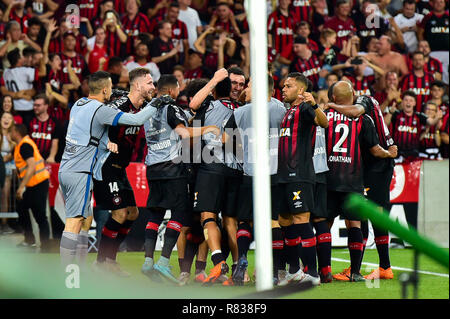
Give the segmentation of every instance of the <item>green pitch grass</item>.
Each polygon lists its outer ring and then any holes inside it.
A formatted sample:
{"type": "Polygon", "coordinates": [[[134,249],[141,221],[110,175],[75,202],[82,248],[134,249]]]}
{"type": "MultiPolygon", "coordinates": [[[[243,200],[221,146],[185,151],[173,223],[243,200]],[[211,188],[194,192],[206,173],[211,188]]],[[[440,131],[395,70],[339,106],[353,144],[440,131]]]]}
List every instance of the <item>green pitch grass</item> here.
{"type": "MultiPolygon", "coordinates": [[[[119,278],[99,273],[92,273],[91,266],[97,254],[89,254],[87,264],[89,269],[80,273],[79,288],[71,288],[70,272],[64,273],[60,267],[58,254],[24,254],[4,253],[0,252],[0,283],[0,298],[92,298],[169,299],[205,299],[229,299],[243,297],[247,294],[257,292],[254,283],[241,287],[225,287],[218,285],[210,287],[203,287],[199,284],[193,282],[184,287],[177,287],[169,283],[154,283],[140,272],[144,257],[142,252],[127,252],[118,254],[118,261],[123,269],[131,273],[131,278],[119,278]]],[[[406,270],[394,270],[395,279],[366,283],[333,282],[329,284],[325,284],[305,292],[290,294],[281,298],[289,299],[400,299],[402,288],[398,278],[403,273],[412,273],[406,270]]],[[[430,274],[419,273],[419,291],[418,298],[423,299],[449,299],[449,284],[448,269],[439,265],[425,256],[421,256],[419,260],[419,269],[430,274]]],[[[392,266],[409,269],[413,269],[413,249],[391,249],[390,253],[392,266]]],[[[377,264],[378,258],[376,250],[366,250],[363,262],[377,264]]],[[[332,257],[341,260],[349,260],[349,255],[347,249],[333,249],[332,257]]],[[[333,273],[339,272],[348,266],[349,262],[333,260],[332,265],[333,273]]],[[[254,252],[250,251],[248,256],[250,277],[254,272],[254,252]]],[[[176,251],[170,261],[177,276],[179,271],[176,251]]],[[[369,273],[371,269],[363,264],[361,273],[365,274],[369,273]]],[[[207,272],[213,266],[208,257],[207,272]]],[[[412,298],[412,288],[409,287],[409,297],[412,298]]],[[[155,252],[155,258],[159,259],[159,252],[155,252]]],[[[231,264],[230,257],[227,263],[231,264]]]]}

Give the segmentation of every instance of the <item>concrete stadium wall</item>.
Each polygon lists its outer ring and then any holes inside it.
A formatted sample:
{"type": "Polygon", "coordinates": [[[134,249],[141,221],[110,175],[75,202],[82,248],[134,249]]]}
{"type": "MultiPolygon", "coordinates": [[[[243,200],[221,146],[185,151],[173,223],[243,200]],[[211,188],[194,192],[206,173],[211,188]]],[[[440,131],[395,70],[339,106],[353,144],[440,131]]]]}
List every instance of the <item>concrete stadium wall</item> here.
{"type": "Polygon", "coordinates": [[[440,245],[447,248],[449,247],[449,159],[442,161],[424,161],[421,168],[421,172],[419,192],[418,221],[418,232],[434,241],[440,245]]]}

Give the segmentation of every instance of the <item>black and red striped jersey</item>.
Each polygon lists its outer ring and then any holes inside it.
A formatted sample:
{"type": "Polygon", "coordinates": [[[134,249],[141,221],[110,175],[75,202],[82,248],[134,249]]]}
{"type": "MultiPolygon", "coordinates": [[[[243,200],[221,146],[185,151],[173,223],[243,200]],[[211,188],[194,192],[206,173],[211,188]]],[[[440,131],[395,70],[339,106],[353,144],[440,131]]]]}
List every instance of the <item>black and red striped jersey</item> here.
{"type": "MultiPolygon", "coordinates": [[[[445,133],[448,135],[450,135],[449,126],[449,113],[447,113],[443,118],[441,128],[440,127],[441,132],[445,133]]],[[[445,143],[441,141],[441,145],[440,149],[441,155],[443,158],[449,158],[449,144],[445,144],[445,143]]]]}
{"type": "MultiPolygon", "coordinates": [[[[358,96],[355,102],[355,105],[359,105],[363,107],[366,115],[370,116],[375,126],[376,131],[379,139],[379,145],[386,150],[391,146],[394,145],[394,141],[388,128],[384,120],[384,117],[378,102],[377,100],[370,96],[358,96]]],[[[393,167],[394,163],[393,159],[383,159],[375,157],[368,151],[363,151],[363,157],[366,171],[382,172],[393,167]]]]}
{"type": "Polygon", "coordinates": [[[433,12],[431,12],[424,17],[420,23],[419,26],[424,29],[424,33],[423,37],[428,40],[432,52],[433,51],[449,51],[449,11],[447,10],[442,15],[438,15],[433,12]]]}
{"type": "MultiPolygon", "coordinates": [[[[51,38],[49,45],[49,52],[52,53],[58,53],[64,51],[64,42],[62,37],[51,38]]],[[[76,36],[76,42],[75,51],[80,54],[84,55],[87,53],[87,49],[85,45],[86,42],[83,35],[79,32],[76,36]]]]}
{"type": "Polygon", "coordinates": [[[69,57],[63,53],[60,53],[60,57],[62,61],[62,71],[63,77],[62,75],[63,84],[69,84],[71,83],[67,69],[67,61],[70,60],[72,61],[72,68],[75,73],[78,77],[81,83],[90,74],[87,63],[82,55],[77,53],[74,57],[69,57]]]}
{"type": "Polygon", "coordinates": [[[286,113],[280,126],[280,134],[278,148],[278,174],[280,183],[301,182],[315,183],[315,173],[312,159],[313,155],[313,151],[312,142],[313,134],[316,128],[314,121],[315,117],[315,112],[309,103],[300,103],[302,104],[292,106],[286,113]]]}
{"type": "Polygon", "coordinates": [[[123,16],[121,20],[122,24],[122,29],[128,36],[126,44],[126,49],[125,51],[126,55],[132,55],[134,52],[134,39],[141,33],[148,33],[150,28],[150,23],[147,17],[143,13],[138,13],[132,21],[127,15],[123,16]]]}
{"type": "MultiPolygon", "coordinates": [[[[425,72],[429,72],[433,74],[437,72],[442,74],[443,70],[442,62],[437,59],[433,57],[429,56],[429,58],[428,62],[426,62],[424,66],[424,70],[425,72]]],[[[407,56],[407,64],[408,70],[413,71],[413,67],[412,60],[411,56],[407,56]]]]}
{"type": "Polygon", "coordinates": [[[54,91],[61,94],[62,93],[63,79],[63,74],[62,70],[56,71],[52,70],[47,64],[47,74],[45,78],[45,82],[43,86],[40,88],[45,91],[45,83],[50,83],[51,86],[53,90],[54,91]]]}
{"type": "Polygon", "coordinates": [[[66,108],[67,109],[62,108],[61,106],[56,103],[53,104],[55,105],[49,105],[48,112],[49,115],[57,121],[57,123],[64,123],[65,121],[69,121],[70,117],[70,110],[66,108]]]}
{"type": "Polygon", "coordinates": [[[311,0],[293,0],[291,4],[290,3],[290,8],[289,10],[290,14],[293,18],[296,24],[300,23],[302,21],[306,21],[310,23],[311,25],[312,11],[311,0]]]}
{"type": "Polygon", "coordinates": [[[191,70],[187,70],[184,72],[184,76],[185,80],[190,80],[202,78],[210,78],[211,74],[210,73],[204,66],[200,66],[200,67],[191,70]]]}
{"type": "Polygon", "coordinates": [[[270,14],[268,18],[268,32],[272,37],[272,48],[276,50],[280,54],[289,44],[293,43],[294,25],[294,21],[292,17],[283,15],[279,9],[270,14]]]}
{"type": "Polygon", "coordinates": [[[218,100],[223,104],[223,105],[232,110],[234,110],[243,105],[239,103],[239,102],[224,98],[218,100]]]}
{"type": "Polygon", "coordinates": [[[356,31],[355,25],[352,19],[348,17],[346,21],[341,20],[336,16],[334,16],[329,19],[325,21],[323,28],[329,28],[335,31],[337,34],[336,46],[340,49],[344,48],[343,47],[343,42],[349,40],[356,31]]]}
{"type": "Polygon", "coordinates": [[[373,90],[373,86],[375,82],[375,75],[363,76],[362,79],[357,79],[357,77],[348,75],[346,76],[352,83],[355,91],[355,95],[357,96],[361,96],[365,95],[372,96],[375,91],[373,90]]]}
{"type": "MultiPolygon", "coordinates": [[[[159,36],[151,42],[150,47],[150,55],[152,58],[161,56],[171,51],[174,47],[173,42],[169,39],[167,42],[162,40],[159,36]]],[[[157,63],[158,67],[160,70],[161,74],[171,74],[175,65],[177,61],[176,57],[171,57],[161,62],[157,63]]]]}
{"type": "MultiPolygon", "coordinates": [[[[223,21],[218,20],[215,25],[215,28],[218,30],[223,30],[230,34],[235,40],[237,37],[237,32],[240,32],[240,29],[236,30],[232,23],[231,24],[231,20],[223,21]]],[[[237,20],[236,20],[236,23],[239,29],[239,27],[240,22],[237,20]]]]}
{"type": "Polygon", "coordinates": [[[96,15],[97,15],[99,7],[99,4],[103,1],[101,0],[79,0],[78,2],[78,6],[80,10],[80,16],[82,17],[87,17],[91,22],[96,15]]]}
{"type": "Polygon", "coordinates": [[[325,111],[329,125],[325,130],[327,149],[327,162],[329,170],[327,173],[327,188],[333,191],[362,193],[364,188],[363,183],[363,175],[364,169],[362,153],[366,150],[371,148],[379,143],[378,138],[374,124],[371,118],[365,114],[357,118],[349,118],[333,109],[329,109],[325,111]]]}
{"type": "Polygon", "coordinates": [[[404,157],[417,156],[418,154],[420,142],[420,136],[423,131],[423,129],[427,123],[427,117],[424,113],[415,112],[409,116],[403,111],[397,111],[392,116],[390,127],[390,130],[395,143],[398,147],[398,153],[404,157]]]}
{"type": "MultiPolygon", "coordinates": [[[[113,164],[118,165],[122,168],[124,168],[128,166],[132,158],[134,152],[134,148],[136,144],[137,137],[141,129],[141,126],[109,126],[108,136],[110,141],[118,145],[118,153],[111,153],[106,161],[104,165],[109,165],[113,164]]],[[[140,109],[135,108],[132,103],[128,97],[127,101],[120,106],[120,111],[133,114],[139,112],[140,109]]]]}
{"type": "Polygon", "coordinates": [[[449,104],[445,102],[442,102],[439,106],[438,104],[439,109],[443,112],[443,116],[447,115],[449,111],[449,104]]]}
{"type": "Polygon", "coordinates": [[[22,31],[22,33],[26,34],[28,29],[28,21],[31,17],[29,14],[24,12],[22,17],[19,17],[14,9],[13,8],[10,12],[9,17],[9,21],[15,20],[16,21],[20,24],[22,31]]]}
{"type": "Polygon", "coordinates": [[[422,127],[423,135],[422,133],[422,137],[420,140],[420,144],[419,151],[424,154],[430,155],[425,158],[434,159],[438,152],[439,148],[437,144],[436,145],[436,141],[435,137],[437,129],[437,125],[427,127],[426,125],[422,127]],[[435,152],[431,153],[430,150],[436,151],[436,154],[435,152]]]}
{"type": "MultiPolygon", "coordinates": [[[[204,56],[203,65],[209,69],[213,71],[217,70],[218,64],[218,53],[214,53],[210,51],[211,52],[206,52],[206,54],[204,56]]],[[[224,55],[225,61],[227,60],[227,55],[224,55]]]]}
{"type": "Polygon", "coordinates": [[[307,77],[313,84],[315,89],[317,89],[317,83],[319,79],[319,73],[321,70],[323,64],[320,60],[317,55],[314,54],[313,53],[309,59],[303,59],[300,57],[296,56],[291,64],[289,71],[292,72],[298,72],[303,73],[303,75],[307,77]]]}
{"type": "Polygon", "coordinates": [[[0,41],[4,39],[5,37],[5,32],[6,24],[2,22],[0,22],[0,41]]]}
{"type": "Polygon", "coordinates": [[[60,128],[57,121],[53,118],[49,116],[48,121],[42,122],[35,117],[30,121],[28,128],[29,135],[33,140],[36,144],[42,157],[45,159],[49,156],[53,139],[59,139],[63,137],[61,137],[60,128]]]}
{"type": "Polygon", "coordinates": [[[107,49],[107,52],[110,57],[119,57],[123,56],[125,50],[125,46],[124,46],[116,32],[111,32],[108,28],[105,33],[105,45],[107,49]]]}
{"type": "Polygon", "coordinates": [[[422,112],[424,105],[431,97],[430,92],[430,88],[431,84],[434,80],[433,74],[425,72],[424,77],[418,77],[412,72],[406,75],[405,75],[401,82],[400,87],[403,92],[407,90],[412,90],[416,95],[416,112],[422,112]]]}
{"type": "Polygon", "coordinates": [[[119,15],[120,16],[125,13],[125,1],[123,0],[114,0],[114,9],[119,15]]]}

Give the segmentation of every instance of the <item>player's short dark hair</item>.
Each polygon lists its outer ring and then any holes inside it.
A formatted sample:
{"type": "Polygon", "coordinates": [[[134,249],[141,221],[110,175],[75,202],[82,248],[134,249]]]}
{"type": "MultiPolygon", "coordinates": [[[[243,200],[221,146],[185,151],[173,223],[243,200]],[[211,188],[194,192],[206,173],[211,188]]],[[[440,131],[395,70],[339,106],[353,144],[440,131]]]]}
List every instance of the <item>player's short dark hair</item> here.
{"type": "Polygon", "coordinates": [[[24,124],[15,124],[13,127],[16,131],[17,132],[19,133],[21,137],[25,137],[28,133],[28,130],[26,125],[24,124]]]}
{"type": "Polygon", "coordinates": [[[439,88],[444,89],[446,88],[446,84],[442,81],[440,80],[436,80],[432,82],[430,86],[431,89],[434,85],[435,86],[439,88]]]}
{"type": "Polygon", "coordinates": [[[287,77],[289,78],[293,78],[297,81],[296,82],[303,84],[305,87],[305,89],[308,88],[308,79],[302,73],[298,72],[291,72],[293,73],[289,73],[287,77]]]}
{"type": "Polygon", "coordinates": [[[7,58],[9,62],[11,67],[15,67],[20,59],[21,57],[21,53],[19,48],[16,48],[7,53],[7,58]]]}
{"type": "Polygon", "coordinates": [[[232,68],[228,68],[228,70],[227,70],[229,75],[232,74],[234,74],[244,76],[245,79],[245,74],[243,70],[239,67],[230,67],[232,68]]]}
{"type": "Polygon", "coordinates": [[[143,32],[137,35],[138,40],[140,40],[142,42],[147,44],[150,49],[151,36],[147,33],[143,32]]]}
{"type": "Polygon", "coordinates": [[[45,93],[40,93],[38,94],[33,97],[33,101],[35,101],[39,99],[43,99],[44,100],[44,104],[48,104],[47,105],[50,103],[49,99],[45,93]]]}
{"type": "Polygon", "coordinates": [[[336,76],[338,79],[339,81],[339,76],[338,74],[334,72],[332,72],[328,73],[325,77],[325,78],[327,81],[329,77],[332,76],[336,76]]]}
{"type": "Polygon", "coordinates": [[[172,7],[179,8],[180,7],[178,1],[174,1],[170,3],[169,8],[172,7]]]}
{"type": "Polygon", "coordinates": [[[138,78],[146,76],[147,74],[151,74],[150,70],[147,68],[138,67],[129,72],[129,80],[131,85],[132,83],[138,78]]]}
{"type": "Polygon", "coordinates": [[[111,80],[111,77],[109,73],[104,71],[98,71],[94,73],[90,75],[89,75],[88,79],[89,93],[92,94],[97,94],[101,92],[101,90],[105,88],[107,83],[108,79],[111,80]]]}
{"type": "Polygon", "coordinates": [[[414,98],[416,101],[417,99],[417,97],[414,91],[410,90],[405,90],[407,91],[403,92],[403,99],[406,96],[410,96],[414,98]]]}
{"type": "Polygon", "coordinates": [[[297,27],[298,28],[302,26],[307,26],[311,31],[311,26],[308,22],[303,20],[303,21],[300,22],[297,27]]]}
{"type": "Polygon", "coordinates": [[[231,79],[228,77],[218,83],[215,88],[215,92],[216,96],[217,99],[222,98],[229,97],[231,90],[231,79]]]}
{"type": "Polygon", "coordinates": [[[195,79],[189,82],[190,83],[186,86],[185,93],[188,99],[195,96],[201,89],[207,85],[208,81],[207,79],[201,78],[199,79],[195,79]]]}
{"type": "Polygon", "coordinates": [[[269,92],[272,92],[274,88],[274,80],[273,78],[269,73],[268,78],[268,88],[269,92]]]}
{"type": "Polygon", "coordinates": [[[349,4],[349,1],[347,0],[337,0],[336,3],[336,8],[337,8],[343,4],[349,4]]]}
{"type": "Polygon", "coordinates": [[[173,68],[173,72],[178,71],[182,72],[184,74],[185,69],[183,65],[175,65],[173,68]]]}
{"type": "Polygon", "coordinates": [[[174,75],[170,74],[163,74],[158,81],[157,86],[157,88],[160,92],[160,90],[172,88],[177,87],[178,83],[178,81],[174,75]]]}
{"type": "Polygon", "coordinates": [[[307,79],[307,85],[306,92],[311,93],[313,92],[313,88],[314,86],[311,80],[307,79]]]}

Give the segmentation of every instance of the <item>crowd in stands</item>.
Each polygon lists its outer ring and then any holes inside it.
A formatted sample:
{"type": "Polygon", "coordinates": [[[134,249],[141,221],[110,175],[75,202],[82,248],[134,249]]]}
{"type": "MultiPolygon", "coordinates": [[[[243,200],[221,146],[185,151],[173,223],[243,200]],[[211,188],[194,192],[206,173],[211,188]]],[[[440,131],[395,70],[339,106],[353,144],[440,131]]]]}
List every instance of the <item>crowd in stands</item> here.
{"type": "MultiPolygon", "coordinates": [[[[30,137],[36,142],[43,157],[49,163],[59,162],[63,151],[71,106],[75,101],[88,94],[87,75],[99,70],[108,71],[112,76],[114,87],[127,89],[128,83],[128,72],[139,66],[149,68],[155,83],[162,74],[175,74],[182,90],[178,100],[179,106],[188,107],[185,89],[187,82],[197,78],[210,78],[217,69],[239,67],[248,83],[250,73],[250,55],[249,26],[243,0],[78,0],[0,0],[0,61],[1,69],[0,92],[0,137],[2,156],[6,166],[6,176],[11,176],[13,142],[9,136],[12,125],[22,123],[27,126],[30,137]]],[[[314,95],[323,107],[328,101],[327,90],[330,85],[343,79],[351,82],[357,95],[371,95],[378,100],[392,135],[399,148],[399,161],[421,158],[430,159],[448,158],[448,109],[449,23],[448,2],[444,0],[419,1],[415,0],[268,0],[268,62],[275,81],[275,97],[281,100],[281,89],[287,74],[298,70],[314,83],[314,95]]],[[[142,163],[146,155],[145,139],[142,129],[133,160],[142,163]]],[[[233,81],[233,92],[241,92],[246,84],[233,81]]]]}

